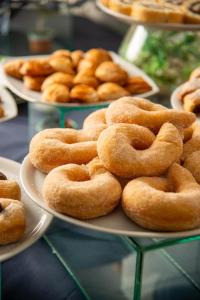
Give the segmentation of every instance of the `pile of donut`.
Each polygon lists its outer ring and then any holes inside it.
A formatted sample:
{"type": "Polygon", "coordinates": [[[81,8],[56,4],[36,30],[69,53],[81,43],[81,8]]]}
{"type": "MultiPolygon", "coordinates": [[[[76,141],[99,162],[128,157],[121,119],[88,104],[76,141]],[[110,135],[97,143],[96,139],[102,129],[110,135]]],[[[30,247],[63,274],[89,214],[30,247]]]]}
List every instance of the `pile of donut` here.
{"type": "Polygon", "coordinates": [[[8,180],[6,176],[0,171],[0,245],[4,245],[12,243],[17,241],[21,239],[24,234],[26,226],[26,222],[25,209],[23,203],[19,200],[21,200],[21,191],[19,186],[17,182],[12,180],[8,180]]]}
{"type": "Polygon", "coordinates": [[[193,229],[200,225],[200,126],[195,122],[196,118],[193,113],[168,109],[159,104],[155,104],[146,99],[130,97],[124,97],[112,103],[107,109],[101,109],[90,114],[85,120],[81,130],[67,129],[49,129],[42,131],[34,136],[30,144],[29,156],[33,166],[43,172],[48,173],[44,181],[42,192],[45,202],[53,209],[61,213],[80,219],[93,219],[108,214],[121,203],[124,213],[133,221],[144,228],[159,231],[177,231],[193,229]]]}

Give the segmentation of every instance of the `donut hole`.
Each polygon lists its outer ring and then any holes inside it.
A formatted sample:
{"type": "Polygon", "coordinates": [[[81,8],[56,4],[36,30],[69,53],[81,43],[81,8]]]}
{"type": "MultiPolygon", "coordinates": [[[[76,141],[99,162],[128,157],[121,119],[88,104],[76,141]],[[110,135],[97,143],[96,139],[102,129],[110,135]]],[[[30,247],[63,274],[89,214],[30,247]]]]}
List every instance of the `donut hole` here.
{"type": "Polygon", "coordinates": [[[80,182],[82,182],[90,180],[90,177],[88,172],[85,168],[84,170],[81,166],[79,167],[74,169],[68,170],[67,174],[66,174],[68,179],[71,181],[80,182]]]}
{"type": "Polygon", "coordinates": [[[147,143],[139,139],[135,139],[131,142],[131,146],[136,150],[144,150],[150,147],[147,146],[147,143]]]}

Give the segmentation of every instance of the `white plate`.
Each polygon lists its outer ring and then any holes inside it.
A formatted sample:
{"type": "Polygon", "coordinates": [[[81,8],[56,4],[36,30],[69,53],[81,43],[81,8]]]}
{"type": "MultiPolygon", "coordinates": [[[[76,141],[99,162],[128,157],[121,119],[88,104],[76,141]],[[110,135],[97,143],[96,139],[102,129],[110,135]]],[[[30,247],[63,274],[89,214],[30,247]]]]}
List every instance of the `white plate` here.
{"type": "MultiPolygon", "coordinates": [[[[4,261],[8,259],[21,252],[30,246],[40,238],[44,233],[50,224],[52,220],[52,216],[40,208],[32,202],[30,198],[29,198],[22,189],[22,201],[25,205],[27,217],[27,225],[25,233],[23,237],[19,242],[4,246],[0,246],[0,262],[4,261]]],[[[0,171],[4,173],[9,179],[13,179],[19,182],[20,164],[11,160],[0,157],[0,171]]]]}
{"type": "Polygon", "coordinates": [[[126,23],[134,25],[142,25],[150,27],[154,27],[158,29],[167,29],[181,31],[189,31],[187,30],[195,31],[199,31],[200,29],[200,24],[187,24],[173,23],[175,24],[169,23],[153,23],[136,21],[130,16],[117,12],[114,11],[102,4],[100,0],[97,0],[96,3],[100,10],[101,10],[107,14],[120,20],[126,23]]]}
{"type": "Polygon", "coordinates": [[[3,122],[11,119],[16,117],[18,113],[18,111],[16,103],[10,92],[9,92],[4,88],[1,85],[0,88],[0,97],[3,103],[4,113],[5,111],[5,116],[2,118],[0,118],[0,122],[3,122]]]}
{"type": "MultiPolygon", "coordinates": [[[[48,103],[41,100],[41,93],[39,92],[32,91],[28,89],[24,86],[23,82],[7,75],[3,70],[3,66],[5,63],[14,59],[19,59],[17,58],[28,60],[34,57],[27,56],[25,57],[13,57],[5,59],[3,61],[0,66],[0,74],[3,79],[4,82],[9,89],[18,96],[25,100],[32,102],[37,102],[45,104],[52,105],[59,107],[91,107],[89,108],[96,107],[105,106],[105,105],[110,103],[110,101],[108,102],[99,102],[90,104],[70,103],[61,104],[57,103],[48,103]]],[[[114,52],[110,52],[111,55],[114,61],[123,67],[129,74],[130,75],[134,75],[143,77],[146,82],[152,87],[152,90],[146,93],[140,94],[139,96],[143,97],[147,97],[151,96],[155,94],[160,90],[153,80],[149,77],[141,70],[134,65],[128,62],[115,53],[114,52]]],[[[47,56],[37,56],[37,58],[45,57],[47,56]]]]}
{"type": "Polygon", "coordinates": [[[163,238],[178,238],[182,237],[200,235],[200,228],[193,230],[188,231],[171,233],[169,232],[157,232],[146,230],[137,225],[128,219],[120,208],[117,209],[109,215],[92,220],[82,221],[59,213],[49,208],[42,198],[41,191],[45,177],[46,175],[40,172],[34,168],[30,161],[28,155],[22,163],[21,167],[20,176],[21,182],[26,192],[34,202],[47,211],[56,217],[66,222],[89,229],[95,230],[107,233],[121,235],[136,237],[163,238]]]}

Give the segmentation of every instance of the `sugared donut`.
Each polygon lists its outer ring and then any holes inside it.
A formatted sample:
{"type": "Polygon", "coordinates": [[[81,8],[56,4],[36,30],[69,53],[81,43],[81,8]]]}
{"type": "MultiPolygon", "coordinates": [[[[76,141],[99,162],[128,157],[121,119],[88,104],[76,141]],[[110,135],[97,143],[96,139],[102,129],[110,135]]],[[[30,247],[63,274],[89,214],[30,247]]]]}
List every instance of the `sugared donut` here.
{"type": "Polygon", "coordinates": [[[25,212],[23,204],[19,201],[21,197],[21,193],[20,189],[18,185],[15,181],[8,180],[4,174],[0,172],[0,245],[3,245],[18,241],[24,234],[26,222],[25,217],[25,212]]]}
{"type": "Polygon", "coordinates": [[[173,109],[168,109],[160,105],[153,103],[148,100],[140,98],[132,97],[124,97],[112,103],[111,103],[106,112],[106,120],[108,124],[119,123],[123,123],[136,124],[150,128],[153,132],[157,132],[164,123],[168,122],[172,123],[176,126],[182,128],[186,128],[190,126],[195,120],[195,115],[192,113],[181,111],[177,111],[173,109]]]}
{"type": "Polygon", "coordinates": [[[116,175],[127,178],[134,178],[140,176],[157,176],[162,174],[175,162],[179,159],[182,153],[183,144],[182,139],[177,128],[170,123],[165,123],[161,128],[156,138],[152,132],[148,129],[139,125],[123,124],[116,124],[107,128],[101,133],[97,142],[97,151],[100,159],[109,171],[116,175]]]}
{"type": "Polygon", "coordinates": [[[183,167],[177,164],[173,164],[168,171],[167,178],[153,177],[143,177],[135,179],[129,182],[123,191],[122,202],[123,209],[126,215],[132,220],[144,228],[161,231],[175,231],[188,230],[200,226],[200,187],[195,180],[191,173],[183,167]]]}
{"type": "Polygon", "coordinates": [[[50,172],[45,179],[42,192],[44,199],[50,207],[61,213],[80,219],[91,219],[105,215],[109,213],[118,205],[121,195],[121,187],[119,183],[112,174],[107,171],[99,161],[99,159],[94,159],[87,165],[82,165],[70,164],[58,167],[50,172]]]}
{"type": "Polygon", "coordinates": [[[105,119],[105,115],[106,109],[101,109],[91,113],[91,114],[86,117],[83,123],[83,129],[88,136],[92,138],[92,140],[97,140],[100,134],[103,130],[107,128],[106,120],[105,119]]]}
{"type": "Polygon", "coordinates": [[[193,130],[192,137],[184,144],[183,149],[182,159],[183,161],[191,154],[196,151],[199,151],[200,149],[200,124],[199,124],[195,122],[192,126],[193,130]]]}
{"type": "Polygon", "coordinates": [[[187,156],[187,157],[184,162],[184,164],[183,166],[189,170],[192,174],[198,183],[200,184],[200,150],[198,151],[196,151],[187,156]]]}
{"type": "Polygon", "coordinates": [[[38,169],[43,172],[47,173],[57,166],[63,165],[69,163],[73,163],[80,164],[87,163],[97,156],[96,146],[96,142],[87,136],[84,132],[80,130],[70,129],[47,129],[40,132],[34,136],[30,144],[29,154],[32,164],[38,169]]]}

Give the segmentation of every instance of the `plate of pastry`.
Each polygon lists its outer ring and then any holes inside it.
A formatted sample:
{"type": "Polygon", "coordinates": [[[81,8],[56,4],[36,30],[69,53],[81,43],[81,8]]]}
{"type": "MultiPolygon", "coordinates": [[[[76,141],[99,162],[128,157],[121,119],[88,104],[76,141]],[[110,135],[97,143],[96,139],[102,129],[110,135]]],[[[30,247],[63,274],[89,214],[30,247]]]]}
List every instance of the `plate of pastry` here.
{"type": "Polygon", "coordinates": [[[186,111],[195,113],[197,117],[198,122],[199,121],[200,113],[200,67],[199,67],[192,71],[192,72],[188,81],[183,84],[175,89],[171,96],[171,103],[172,107],[178,110],[184,110],[186,111]]]}
{"type": "Polygon", "coordinates": [[[122,96],[137,95],[148,97],[160,91],[152,79],[148,77],[145,73],[135,66],[129,63],[113,52],[106,51],[105,49],[91,49],[86,52],[80,50],[70,51],[61,49],[54,52],[50,56],[8,58],[4,60],[1,66],[1,72],[8,88],[18,96],[28,101],[37,102],[58,106],[75,107],[79,106],[94,107],[105,106],[112,101],[122,96]]]}
{"type": "Polygon", "coordinates": [[[0,86],[0,122],[3,122],[11,119],[16,117],[18,113],[18,111],[16,103],[13,97],[10,92],[6,89],[4,87],[0,86]]]}
{"type": "Polygon", "coordinates": [[[199,2],[196,0],[144,0],[140,1],[134,0],[97,0],[97,5],[100,9],[106,13],[123,21],[130,24],[143,25],[153,27],[170,29],[175,30],[200,30],[200,15],[199,2]]]}
{"type": "Polygon", "coordinates": [[[84,121],[83,126],[81,130],[56,128],[44,130],[35,135],[30,142],[29,153],[22,163],[20,176],[23,187],[32,200],[38,205],[59,219],[83,227],[113,234],[143,237],[182,237],[200,234],[200,155],[196,155],[200,152],[200,127],[195,122],[195,114],[169,109],[145,99],[133,97],[123,97],[111,103],[108,108],[98,110],[90,114],[84,121]]]}
{"type": "Polygon", "coordinates": [[[38,240],[43,235],[50,224],[52,219],[52,216],[35,205],[25,193],[19,182],[19,176],[20,164],[11,160],[0,157],[0,212],[1,216],[0,223],[1,223],[0,230],[0,262],[4,261],[21,252],[38,240]]]}

